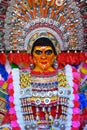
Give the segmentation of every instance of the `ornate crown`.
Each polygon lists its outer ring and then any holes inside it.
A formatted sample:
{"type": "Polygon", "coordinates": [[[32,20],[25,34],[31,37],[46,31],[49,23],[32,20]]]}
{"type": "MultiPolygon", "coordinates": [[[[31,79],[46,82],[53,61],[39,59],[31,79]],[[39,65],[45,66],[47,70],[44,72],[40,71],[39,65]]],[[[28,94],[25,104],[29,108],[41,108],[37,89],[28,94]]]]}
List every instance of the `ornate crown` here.
{"type": "MultiPolygon", "coordinates": [[[[57,52],[57,53],[63,48],[60,46],[60,41],[59,41],[60,39],[58,38],[58,36],[55,35],[53,35],[53,33],[49,32],[44,29],[43,31],[36,31],[36,32],[34,32],[33,34],[32,33],[31,34],[29,33],[29,35],[27,35],[26,39],[25,39],[25,50],[27,50],[28,53],[31,53],[31,50],[34,43],[36,40],[39,39],[39,38],[44,37],[48,38],[49,39],[51,40],[57,52]],[[57,37],[57,38],[56,37],[57,37]],[[61,48],[61,49],[60,48],[61,48]]],[[[62,43],[61,45],[64,44],[62,43]]]]}

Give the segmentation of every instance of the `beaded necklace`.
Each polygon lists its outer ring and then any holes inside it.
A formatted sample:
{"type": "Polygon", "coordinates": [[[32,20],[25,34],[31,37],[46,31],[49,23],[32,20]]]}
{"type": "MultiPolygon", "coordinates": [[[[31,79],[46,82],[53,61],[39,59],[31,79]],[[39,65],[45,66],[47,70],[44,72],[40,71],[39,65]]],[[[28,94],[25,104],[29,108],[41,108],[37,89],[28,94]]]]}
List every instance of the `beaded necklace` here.
{"type": "MultiPolygon", "coordinates": [[[[25,91],[25,96],[23,92],[21,92],[23,95],[21,97],[22,110],[25,122],[32,120],[36,120],[37,123],[39,128],[43,128],[44,127],[46,129],[50,128],[51,126],[54,127],[57,125],[57,120],[60,118],[61,121],[62,119],[64,123],[66,119],[67,106],[68,98],[67,98],[64,96],[63,95],[66,90],[67,84],[66,76],[65,75],[63,71],[59,71],[57,74],[57,71],[53,72],[52,73],[52,75],[49,77],[48,73],[38,73],[38,78],[37,76],[36,78],[37,72],[36,74],[33,70],[33,74],[32,72],[31,75],[27,73],[27,70],[26,72],[22,72],[20,76],[21,78],[21,83],[25,81],[26,80],[24,79],[28,79],[28,83],[27,80],[26,81],[27,85],[29,85],[29,87],[24,88],[20,91],[25,91]],[[54,120],[56,120],[56,125],[54,122],[53,124],[54,120]],[[43,76],[44,74],[44,78],[43,76]],[[30,77],[30,81],[29,79],[30,77]],[[53,74],[54,73],[54,76],[53,74]],[[43,125],[44,124],[46,125],[43,125]]],[[[65,127],[65,123],[61,125],[64,125],[61,127],[65,127]]],[[[21,87],[24,87],[22,86],[24,85],[20,84],[21,87]]],[[[70,89],[69,91],[71,92],[70,89]]]]}

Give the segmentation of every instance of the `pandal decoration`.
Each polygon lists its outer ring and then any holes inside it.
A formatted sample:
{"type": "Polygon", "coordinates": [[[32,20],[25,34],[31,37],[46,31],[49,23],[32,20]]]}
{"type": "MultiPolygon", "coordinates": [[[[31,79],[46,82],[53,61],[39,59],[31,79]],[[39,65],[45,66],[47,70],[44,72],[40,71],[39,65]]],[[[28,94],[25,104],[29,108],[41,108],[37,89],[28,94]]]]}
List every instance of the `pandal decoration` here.
{"type": "Polygon", "coordinates": [[[58,74],[59,75],[54,75],[51,77],[45,75],[45,81],[40,75],[39,79],[38,77],[32,77],[32,73],[29,72],[29,70],[20,70],[17,68],[12,69],[13,85],[11,83],[9,86],[9,90],[10,94],[9,100],[11,107],[9,111],[11,119],[11,122],[12,130],[26,130],[30,128],[35,128],[33,129],[38,130],[42,128],[46,129],[59,130],[57,129],[63,130],[61,129],[68,130],[78,130],[80,125],[80,121],[79,123],[80,117],[80,112],[78,99],[79,99],[77,92],[78,88],[78,82],[79,84],[78,78],[78,74],[76,69],[68,65],[65,68],[65,74],[63,71],[59,71],[58,74]],[[10,91],[14,91],[14,93],[11,93],[10,91]],[[26,79],[31,79],[29,80],[26,79]],[[39,86],[38,88],[36,87],[39,86]]]}
{"type": "Polygon", "coordinates": [[[7,9],[6,13],[5,22],[4,33],[5,33],[4,37],[4,41],[6,50],[20,50],[24,51],[25,50],[29,52],[30,52],[32,44],[32,42],[30,41],[37,39],[40,35],[41,34],[47,34],[47,36],[55,42],[56,46],[59,46],[59,47],[57,47],[58,51],[60,47],[61,52],[63,50],[83,50],[84,46],[85,46],[84,41],[83,35],[84,35],[83,31],[82,18],[80,11],[79,3],[77,1],[73,0],[28,0],[12,0],[9,2],[9,6],[7,9]]]}
{"type": "MultiPolygon", "coordinates": [[[[74,66],[77,65],[81,64],[81,62],[84,62],[87,58],[86,53],[84,52],[74,52],[76,51],[72,52],[67,52],[69,51],[65,52],[59,52],[57,58],[58,63],[59,67],[59,68],[63,68],[65,65],[69,64],[74,66]]],[[[25,66],[29,67],[32,63],[33,65],[33,62],[32,55],[25,52],[26,53],[22,52],[12,52],[14,53],[11,52],[9,53],[8,53],[7,57],[10,63],[10,64],[14,63],[18,65],[20,68],[20,66],[25,67],[23,66],[27,67],[25,66]]]]}
{"type": "MultiPolygon", "coordinates": [[[[11,123],[12,130],[25,130],[32,129],[39,130],[43,128],[47,130],[51,129],[54,130],[78,130],[80,125],[80,114],[79,103],[78,98],[79,98],[77,94],[79,81],[78,80],[78,74],[76,69],[68,65],[67,65],[64,70],[57,70],[55,74],[49,75],[51,73],[45,74],[44,72],[44,80],[43,77],[43,73],[39,75],[39,77],[35,76],[30,70],[24,70],[26,69],[21,70],[18,68],[14,68],[10,74],[9,80],[10,80],[8,91],[9,95],[10,95],[9,100],[10,107],[9,111],[11,123]]],[[[6,13],[4,30],[5,36],[4,34],[4,39],[6,50],[11,51],[9,50],[16,51],[27,51],[30,55],[33,42],[38,38],[43,36],[47,37],[52,40],[55,47],[58,52],[66,50],[80,50],[84,48],[82,24],[82,20],[77,1],[71,0],[59,0],[61,1],[55,0],[12,0],[8,2],[10,5],[8,8],[6,13]]],[[[13,54],[13,56],[9,55],[11,63],[15,61],[19,66],[20,57],[22,57],[22,54],[13,54]],[[19,58],[13,58],[14,55],[19,56],[19,58]]],[[[29,59],[26,60],[22,58],[22,60],[28,62],[29,59]]],[[[24,57],[28,57],[27,53],[24,57]]]]}
{"type": "Polygon", "coordinates": [[[10,72],[11,70],[7,63],[4,65],[0,64],[0,129],[3,130],[10,130],[11,128],[10,124],[9,126],[10,121],[9,114],[9,108],[10,108],[8,100],[9,98],[8,91],[8,87],[11,82],[10,77],[10,72]]]}
{"type": "MultiPolygon", "coordinates": [[[[4,65],[6,64],[6,60],[7,58],[11,65],[13,63],[18,65],[19,67],[21,66],[25,67],[23,66],[27,67],[25,66],[31,66],[29,65],[33,64],[33,60],[31,54],[24,52],[16,51],[18,52],[11,52],[11,50],[9,54],[8,52],[7,54],[3,52],[1,53],[0,54],[0,62],[3,66],[4,65]]],[[[82,63],[80,62],[85,62],[86,58],[87,60],[86,52],[80,52],[74,51],[70,52],[70,51],[65,52],[63,51],[64,52],[59,52],[57,58],[57,62],[58,60],[59,67],[63,67],[68,64],[73,65],[78,65],[82,63]],[[65,58],[66,56],[66,60],[65,58]]]]}
{"type": "Polygon", "coordinates": [[[82,109],[81,114],[81,126],[83,130],[85,130],[87,128],[86,123],[87,125],[87,113],[86,115],[87,111],[87,59],[82,63],[81,63],[79,71],[80,71],[80,84],[79,86],[80,92],[79,96],[80,106],[81,111],[82,109]]]}

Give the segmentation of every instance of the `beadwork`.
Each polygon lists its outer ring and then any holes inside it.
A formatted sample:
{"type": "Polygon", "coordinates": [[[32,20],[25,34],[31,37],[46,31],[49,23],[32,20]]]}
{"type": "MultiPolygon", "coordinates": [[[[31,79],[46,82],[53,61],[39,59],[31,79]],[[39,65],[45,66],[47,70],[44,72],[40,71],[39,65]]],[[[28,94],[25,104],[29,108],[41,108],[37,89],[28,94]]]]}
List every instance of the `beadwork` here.
{"type": "Polygon", "coordinates": [[[44,128],[49,130],[51,128],[56,130],[56,129],[60,128],[60,129],[64,128],[64,129],[68,127],[67,125],[67,121],[70,120],[71,120],[72,113],[72,109],[74,105],[73,102],[74,97],[73,92],[73,88],[71,88],[69,83],[63,70],[59,71],[58,74],[55,75],[55,74],[49,78],[49,76],[45,77],[45,82],[44,84],[43,79],[40,75],[40,77],[34,77],[34,75],[31,76],[30,72],[28,71],[21,71],[23,70],[19,71],[20,78],[20,82],[22,82],[24,79],[20,76],[23,74],[29,76],[29,80],[30,82],[29,86],[26,82],[26,86],[23,88],[22,88],[20,83],[19,89],[16,91],[20,93],[19,100],[15,101],[17,100],[15,98],[14,102],[17,108],[16,111],[18,114],[17,110],[19,110],[23,113],[21,113],[21,117],[23,117],[23,120],[20,120],[20,124],[22,123],[21,127],[26,129],[27,130],[28,127],[32,128],[36,129],[35,130],[44,128]],[[18,108],[17,105],[19,101],[20,106],[18,108]],[[41,82],[36,82],[37,80],[37,79],[41,82]],[[31,80],[34,79],[36,80],[31,80]],[[61,82],[63,83],[60,83],[61,82]]]}

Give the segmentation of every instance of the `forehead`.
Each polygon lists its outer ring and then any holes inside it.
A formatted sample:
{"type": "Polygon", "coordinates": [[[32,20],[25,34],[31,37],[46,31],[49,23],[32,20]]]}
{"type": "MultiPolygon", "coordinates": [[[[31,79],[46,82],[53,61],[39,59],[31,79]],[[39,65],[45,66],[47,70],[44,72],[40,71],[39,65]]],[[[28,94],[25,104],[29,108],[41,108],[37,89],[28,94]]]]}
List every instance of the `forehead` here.
{"type": "Polygon", "coordinates": [[[52,47],[50,46],[35,46],[34,50],[48,50],[48,49],[52,50],[52,47]]]}

